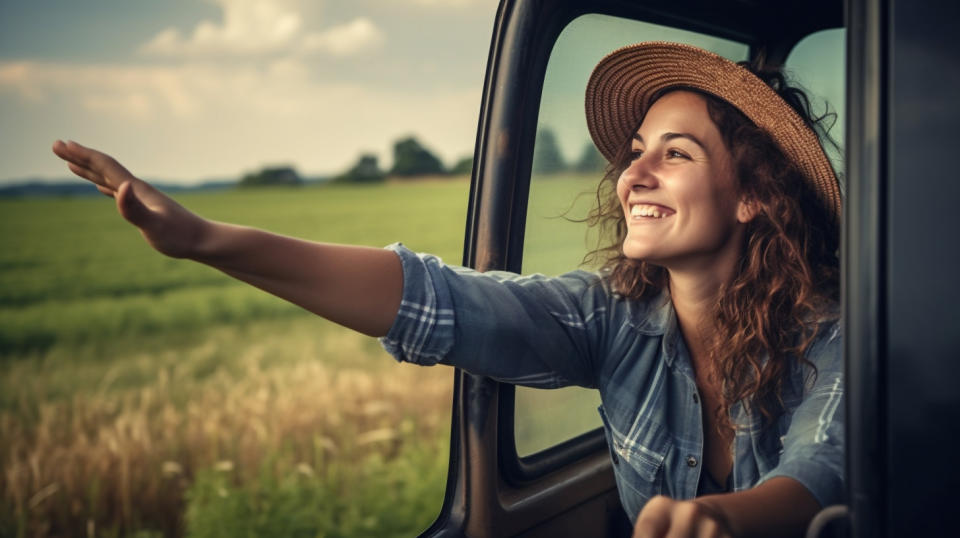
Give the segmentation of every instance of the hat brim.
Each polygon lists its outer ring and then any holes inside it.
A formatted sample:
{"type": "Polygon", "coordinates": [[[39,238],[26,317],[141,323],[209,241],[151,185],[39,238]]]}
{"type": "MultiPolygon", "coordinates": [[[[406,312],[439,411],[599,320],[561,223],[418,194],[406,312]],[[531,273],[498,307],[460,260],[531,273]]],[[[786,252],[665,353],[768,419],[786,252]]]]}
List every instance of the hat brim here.
{"type": "Polygon", "coordinates": [[[814,188],[825,205],[838,220],[841,213],[841,195],[836,177],[817,136],[779,95],[765,83],[746,69],[716,54],[689,45],[664,42],[645,42],[621,48],[604,57],[594,69],[587,86],[585,104],[588,129],[597,148],[610,162],[614,162],[634,133],[654,97],[664,90],[675,87],[693,88],[713,95],[733,105],[776,140],[781,149],[797,166],[814,188]]]}

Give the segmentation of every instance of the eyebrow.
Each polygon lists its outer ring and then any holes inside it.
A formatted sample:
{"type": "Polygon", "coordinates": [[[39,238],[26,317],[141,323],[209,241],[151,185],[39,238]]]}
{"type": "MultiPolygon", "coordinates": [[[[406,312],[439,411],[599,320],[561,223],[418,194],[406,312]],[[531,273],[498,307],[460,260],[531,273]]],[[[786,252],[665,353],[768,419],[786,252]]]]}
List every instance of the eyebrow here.
{"type": "MultiPolygon", "coordinates": [[[[662,141],[667,142],[674,139],[681,138],[687,139],[699,146],[705,151],[707,151],[706,146],[696,137],[689,133],[677,133],[669,132],[664,134],[660,137],[662,141]]],[[[632,139],[644,143],[642,136],[638,133],[634,133],[632,139]]]]}

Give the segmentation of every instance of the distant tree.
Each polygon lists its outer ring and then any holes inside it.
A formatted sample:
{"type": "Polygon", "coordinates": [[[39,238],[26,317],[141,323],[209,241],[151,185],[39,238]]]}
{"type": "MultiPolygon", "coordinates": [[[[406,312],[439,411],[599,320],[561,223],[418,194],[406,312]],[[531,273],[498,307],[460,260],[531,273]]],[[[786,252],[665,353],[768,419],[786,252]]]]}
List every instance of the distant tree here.
{"type": "Polygon", "coordinates": [[[462,158],[456,162],[456,164],[450,169],[449,173],[453,175],[468,175],[472,173],[473,163],[473,156],[468,156],[462,158]]]}
{"type": "Polygon", "coordinates": [[[413,137],[409,137],[397,141],[394,145],[394,165],[390,171],[391,175],[408,177],[413,176],[443,174],[444,168],[440,160],[424,147],[413,137]]]}
{"type": "Polygon", "coordinates": [[[302,185],[303,181],[294,168],[286,166],[284,167],[266,167],[256,172],[249,173],[243,176],[238,186],[245,187],[272,186],[297,186],[302,185]]]}
{"type": "Polygon", "coordinates": [[[587,142],[582,152],[580,157],[575,166],[576,171],[585,173],[598,172],[603,172],[607,165],[607,161],[592,142],[587,142]]]}
{"type": "Polygon", "coordinates": [[[537,132],[534,149],[532,170],[534,174],[554,174],[562,171],[566,169],[566,165],[557,143],[555,135],[551,129],[544,127],[537,132]]]}
{"type": "Polygon", "coordinates": [[[385,173],[379,168],[377,156],[372,154],[363,154],[353,166],[345,172],[334,179],[336,181],[365,183],[382,181],[385,177],[385,173]]]}

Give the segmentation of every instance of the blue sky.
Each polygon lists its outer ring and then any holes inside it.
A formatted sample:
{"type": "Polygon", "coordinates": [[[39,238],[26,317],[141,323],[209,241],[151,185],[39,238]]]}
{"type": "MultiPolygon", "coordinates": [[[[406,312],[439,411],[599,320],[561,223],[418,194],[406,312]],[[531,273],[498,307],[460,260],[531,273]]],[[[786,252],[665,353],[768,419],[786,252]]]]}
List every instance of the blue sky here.
{"type": "Polygon", "coordinates": [[[0,0],[0,182],[26,177],[59,178],[69,175],[48,150],[54,138],[70,138],[111,152],[141,177],[190,182],[210,178],[233,177],[264,165],[293,164],[306,174],[336,173],[350,165],[361,151],[378,153],[384,165],[389,165],[391,142],[412,133],[449,163],[472,152],[485,64],[497,0],[35,0],[31,2],[0,0]]]}
{"type": "MultiPolygon", "coordinates": [[[[383,167],[390,166],[392,141],[413,133],[449,165],[473,150],[485,66],[497,0],[0,0],[0,183],[26,178],[60,179],[70,175],[48,149],[54,138],[73,139],[113,154],[141,178],[190,183],[208,179],[234,178],[263,166],[291,164],[307,175],[338,173],[351,165],[362,151],[376,153],[383,167]]],[[[566,29],[550,65],[540,121],[555,130],[567,159],[577,158],[587,140],[582,105],[582,94],[591,66],[612,48],[644,39],[683,40],[735,56],[718,40],[634,22],[610,22],[601,16],[589,14],[566,29]]],[[[831,31],[800,43],[788,63],[799,80],[842,112],[843,32],[831,31]]]]}

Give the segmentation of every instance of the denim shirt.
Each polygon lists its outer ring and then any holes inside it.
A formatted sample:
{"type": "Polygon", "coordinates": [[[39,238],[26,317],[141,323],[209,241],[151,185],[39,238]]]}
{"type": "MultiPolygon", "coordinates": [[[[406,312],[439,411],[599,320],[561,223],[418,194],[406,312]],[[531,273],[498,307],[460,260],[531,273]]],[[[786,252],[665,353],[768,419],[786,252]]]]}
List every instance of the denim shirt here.
{"type": "MultiPolygon", "coordinates": [[[[665,293],[651,301],[630,300],[613,292],[597,274],[579,271],[557,277],[525,276],[496,271],[483,273],[443,264],[437,257],[413,253],[397,243],[388,247],[401,257],[404,281],[402,302],[393,326],[381,342],[396,359],[424,365],[446,364],[512,384],[543,388],[577,385],[599,389],[602,403],[600,410],[622,504],[633,521],[649,498],[661,494],[677,499],[694,498],[703,469],[703,427],[699,396],[687,348],[680,334],[671,301],[665,293]]],[[[775,423],[761,429],[760,420],[739,403],[731,408],[731,418],[737,426],[733,446],[732,489],[741,492],[778,475],[793,478],[806,487],[823,507],[840,501],[843,493],[844,435],[842,340],[837,321],[823,322],[805,357],[817,368],[794,364],[782,389],[785,411],[775,423]]]]}

